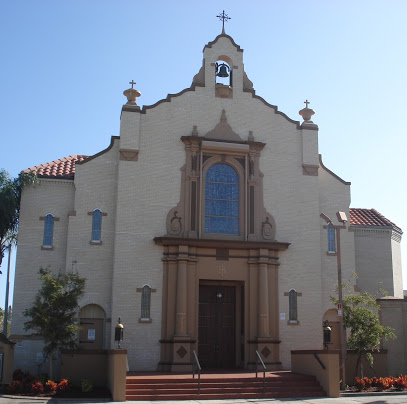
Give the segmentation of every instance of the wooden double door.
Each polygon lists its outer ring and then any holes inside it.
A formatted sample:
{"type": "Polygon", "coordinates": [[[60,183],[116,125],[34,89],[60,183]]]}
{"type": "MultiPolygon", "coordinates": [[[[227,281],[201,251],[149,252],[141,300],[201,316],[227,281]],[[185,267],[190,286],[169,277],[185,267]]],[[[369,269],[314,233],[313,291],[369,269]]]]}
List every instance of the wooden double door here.
{"type": "Polygon", "coordinates": [[[204,369],[219,368],[236,368],[236,286],[212,285],[200,285],[199,290],[199,313],[198,336],[198,354],[201,365],[204,369]]]}

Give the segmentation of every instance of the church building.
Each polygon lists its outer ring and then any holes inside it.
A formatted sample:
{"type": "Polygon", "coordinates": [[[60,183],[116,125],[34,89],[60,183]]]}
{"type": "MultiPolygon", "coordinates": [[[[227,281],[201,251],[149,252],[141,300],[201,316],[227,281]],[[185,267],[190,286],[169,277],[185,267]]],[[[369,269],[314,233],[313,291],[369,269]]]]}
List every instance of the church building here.
{"type": "Polygon", "coordinates": [[[306,101],[299,121],[292,119],[257,95],[244,66],[243,49],[224,31],[204,47],[202,66],[193,79],[190,87],[148,106],[139,107],[136,100],[141,95],[132,81],[121,111],[119,136],[112,136],[109,147],[92,156],[73,155],[30,168],[39,178],[38,184],[24,189],[21,205],[11,338],[16,341],[15,366],[36,373],[41,362],[41,338],[24,330],[23,310],[30,306],[39,287],[38,268],[47,266],[54,271],[76,271],[86,279],[86,292],[80,301],[78,345],[80,349],[109,349],[114,347],[114,329],[120,316],[124,328],[122,347],[127,349],[129,370],[189,371],[195,350],[203,369],[255,368],[257,350],[269,370],[290,369],[290,350],[323,349],[323,324],[327,319],[332,329],[332,344],[338,348],[338,314],[330,299],[338,280],[337,252],[340,246],[342,279],[351,280],[356,291],[377,292],[381,283],[395,300],[403,300],[400,252],[401,229],[374,209],[351,209],[350,184],[325,167],[318,151],[318,126],[311,120],[314,113],[306,101]],[[332,225],[341,225],[340,245],[332,225]],[[360,277],[351,278],[355,270],[360,277]]]}

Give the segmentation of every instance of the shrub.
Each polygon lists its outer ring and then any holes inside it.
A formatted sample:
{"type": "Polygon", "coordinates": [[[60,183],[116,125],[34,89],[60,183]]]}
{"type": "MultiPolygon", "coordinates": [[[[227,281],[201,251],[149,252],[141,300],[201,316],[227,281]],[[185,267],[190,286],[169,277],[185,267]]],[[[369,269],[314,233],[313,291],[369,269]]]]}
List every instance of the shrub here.
{"type": "Polygon", "coordinates": [[[93,385],[90,380],[86,379],[84,379],[83,381],[82,379],[81,388],[82,392],[91,392],[93,389],[93,385]]]}
{"type": "Polygon", "coordinates": [[[377,379],[376,386],[380,392],[381,391],[387,389],[390,387],[390,382],[389,378],[384,378],[380,377],[382,378],[377,379]]]}
{"type": "Polygon", "coordinates": [[[378,378],[376,377],[374,377],[370,379],[371,381],[371,387],[377,387],[378,378]]]}
{"type": "Polygon", "coordinates": [[[42,373],[37,375],[37,380],[41,382],[44,386],[46,383],[49,379],[49,378],[47,373],[42,373]]]}
{"type": "Polygon", "coordinates": [[[398,390],[402,390],[407,388],[407,375],[401,375],[396,379],[395,380],[393,386],[398,390]]]}
{"type": "Polygon", "coordinates": [[[8,386],[8,393],[13,394],[18,394],[22,393],[23,389],[23,383],[19,380],[13,380],[8,386]]]}
{"type": "Polygon", "coordinates": [[[67,379],[61,379],[59,383],[57,385],[57,391],[59,392],[63,392],[69,390],[70,387],[69,382],[67,379]]]}
{"type": "Polygon", "coordinates": [[[355,377],[355,385],[358,391],[362,391],[365,387],[365,383],[364,379],[361,379],[357,377],[355,377]]]}
{"type": "Polygon", "coordinates": [[[15,371],[14,369],[13,376],[13,380],[20,381],[24,378],[24,374],[21,369],[16,369],[15,371]]]}
{"type": "Polygon", "coordinates": [[[364,387],[367,389],[371,387],[372,379],[370,379],[366,377],[364,377],[363,380],[365,384],[364,387]]]}
{"type": "Polygon", "coordinates": [[[55,393],[57,388],[57,384],[51,380],[48,380],[45,384],[45,391],[49,393],[55,393]]]}
{"type": "Polygon", "coordinates": [[[40,394],[44,392],[44,387],[42,383],[38,381],[31,383],[30,388],[30,394],[36,395],[40,394]]]}

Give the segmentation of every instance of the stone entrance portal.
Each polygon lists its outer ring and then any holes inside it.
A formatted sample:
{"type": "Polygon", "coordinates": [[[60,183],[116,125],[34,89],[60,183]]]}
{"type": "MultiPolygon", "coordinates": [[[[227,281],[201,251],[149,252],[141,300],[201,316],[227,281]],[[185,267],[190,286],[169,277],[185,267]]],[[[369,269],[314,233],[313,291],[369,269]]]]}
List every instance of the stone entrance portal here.
{"type": "Polygon", "coordinates": [[[163,246],[163,285],[161,351],[160,370],[169,371],[190,371],[195,350],[204,368],[231,368],[240,367],[253,369],[256,365],[256,349],[260,353],[269,370],[279,370],[281,365],[279,355],[278,278],[278,253],[288,248],[288,243],[227,240],[184,239],[169,237],[155,238],[156,244],[163,246]]]}

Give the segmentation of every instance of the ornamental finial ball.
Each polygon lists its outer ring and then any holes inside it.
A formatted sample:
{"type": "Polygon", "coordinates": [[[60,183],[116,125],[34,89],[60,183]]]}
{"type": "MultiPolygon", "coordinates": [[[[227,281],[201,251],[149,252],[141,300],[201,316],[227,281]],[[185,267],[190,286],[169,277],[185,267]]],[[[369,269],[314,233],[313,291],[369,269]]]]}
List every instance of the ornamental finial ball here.
{"type": "Polygon", "coordinates": [[[136,100],[137,98],[141,96],[141,92],[134,88],[133,87],[136,84],[133,79],[132,81],[128,83],[131,84],[132,88],[126,90],[122,93],[127,97],[127,104],[130,104],[137,105],[136,100]]]}
{"type": "Polygon", "coordinates": [[[312,123],[311,118],[315,113],[316,112],[312,109],[308,108],[308,104],[310,103],[307,99],[304,103],[306,104],[306,107],[298,112],[301,115],[305,122],[310,123],[312,123]]]}

